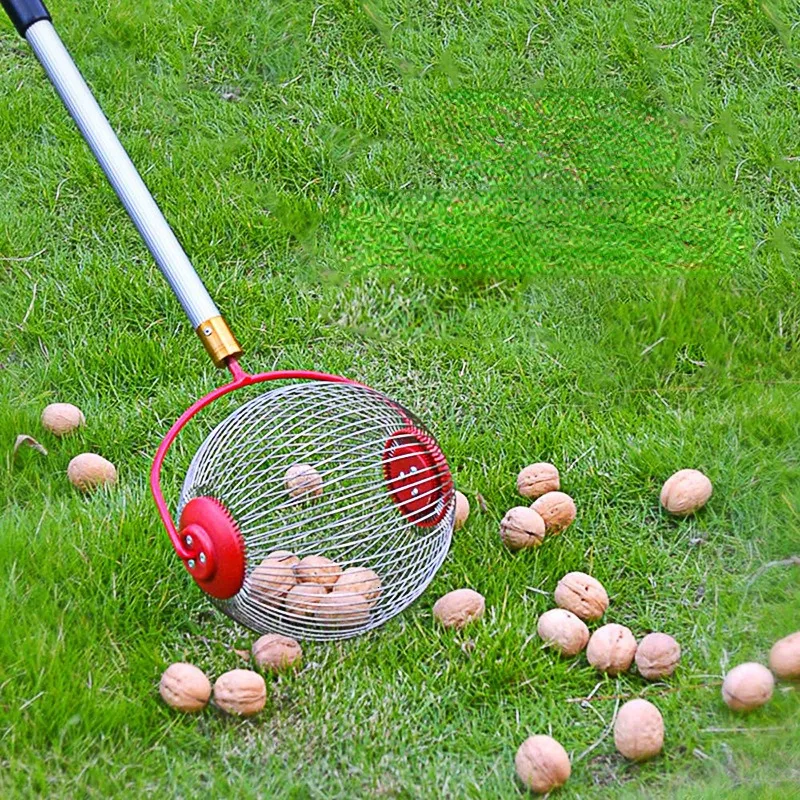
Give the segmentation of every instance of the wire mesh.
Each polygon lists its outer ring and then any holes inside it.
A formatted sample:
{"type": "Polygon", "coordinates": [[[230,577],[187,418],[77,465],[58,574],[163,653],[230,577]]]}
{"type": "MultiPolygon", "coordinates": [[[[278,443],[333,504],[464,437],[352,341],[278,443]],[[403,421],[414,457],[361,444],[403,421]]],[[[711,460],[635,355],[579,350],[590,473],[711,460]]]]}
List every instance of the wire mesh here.
{"type": "Polygon", "coordinates": [[[404,479],[404,492],[413,492],[419,510],[413,514],[402,513],[395,486],[384,472],[394,457],[386,443],[409,428],[431,436],[412,414],[376,391],[350,384],[313,381],[282,386],[258,396],[238,408],[212,430],[191,461],[180,496],[178,516],[189,501],[198,496],[214,496],[230,511],[244,539],[247,557],[246,576],[241,590],[229,600],[213,600],[222,611],[255,631],[283,633],[297,638],[323,640],[351,637],[381,625],[410,605],[428,586],[449,550],[453,527],[455,499],[450,481],[442,489],[429,479],[441,468],[437,465],[422,466],[404,479]]]}

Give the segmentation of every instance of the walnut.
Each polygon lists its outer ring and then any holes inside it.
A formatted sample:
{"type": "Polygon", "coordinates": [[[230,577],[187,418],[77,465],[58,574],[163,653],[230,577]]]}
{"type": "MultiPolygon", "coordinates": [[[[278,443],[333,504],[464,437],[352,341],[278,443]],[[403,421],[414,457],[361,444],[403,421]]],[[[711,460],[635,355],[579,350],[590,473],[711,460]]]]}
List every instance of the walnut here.
{"type": "Polygon", "coordinates": [[[327,588],[319,584],[309,583],[301,583],[292,587],[287,593],[284,598],[284,605],[287,613],[301,616],[310,617],[315,615],[316,611],[316,607],[321,597],[328,594],[327,588]]]}
{"type": "Polygon", "coordinates": [[[547,535],[556,535],[567,529],[574,521],[576,517],[576,510],[575,503],[569,495],[559,491],[553,491],[540,496],[530,507],[541,515],[545,523],[547,535]]]}
{"type": "Polygon", "coordinates": [[[363,625],[368,621],[371,604],[360,594],[345,592],[331,593],[320,598],[315,610],[315,618],[326,627],[354,627],[363,625]]]}
{"type": "Polygon", "coordinates": [[[211,694],[211,684],[205,674],[197,667],[188,663],[178,662],[171,665],[165,670],[161,677],[159,688],[160,695],[166,703],[172,707],[184,712],[192,713],[202,710],[207,704],[211,694]]]}
{"type": "Polygon", "coordinates": [[[117,484],[117,472],[115,467],[111,462],[100,456],[92,453],[83,453],[73,458],[68,464],[67,473],[68,478],[75,487],[82,491],[90,491],[103,486],[117,484]]]}
{"type": "Polygon", "coordinates": [[[214,703],[226,713],[242,716],[250,716],[262,710],[266,702],[266,685],[263,677],[254,671],[241,669],[234,669],[223,674],[217,678],[213,688],[214,703]]]}
{"type": "Polygon", "coordinates": [[[267,557],[253,571],[250,576],[250,584],[254,596],[273,605],[281,602],[284,597],[298,582],[293,567],[282,558],[267,557]]]}
{"type": "Polygon", "coordinates": [[[433,607],[433,617],[446,627],[461,629],[469,623],[483,616],[485,609],[485,600],[482,595],[472,589],[464,588],[449,592],[437,600],[433,607]]]}
{"type": "Polygon", "coordinates": [[[300,583],[315,583],[330,588],[335,584],[342,572],[341,567],[330,559],[323,556],[309,555],[302,559],[295,567],[295,573],[300,583]]]}
{"type": "Polygon", "coordinates": [[[560,477],[557,469],[554,465],[544,462],[528,465],[520,472],[517,478],[517,490],[521,496],[535,499],[546,493],[560,490],[560,477]]]}
{"type": "Polygon", "coordinates": [[[641,676],[649,680],[656,680],[670,676],[678,666],[681,654],[680,646],[674,638],[664,633],[655,632],[647,635],[642,639],[638,646],[635,657],[636,665],[641,676]]]}
{"type": "Polygon", "coordinates": [[[300,644],[293,638],[277,634],[266,634],[255,641],[252,647],[252,654],[257,667],[274,672],[278,672],[299,666],[302,656],[302,650],[300,644]]]}
{"type": "Polygon", "coordinates": [[[582,619],[588,621],[600,619],[608,608],[609,602],[608,594],[603,586],[598,580],[583,572],[570,572],[563,576],[556,588],[554,595],[555,602],[560,607],[570,611],[582,619]]]}
{"type": "Polygon", "coordinates": [[[704,506],[712,494],[713,488],[710,480],[700,471],[693,469],[684,469],[675,473],[664,483],[660,497],[660,501],[663,507],[670,513],[677,516],[689,516],[704,506]]]}
{"type": "Polygon", "coordinates": [[[539,514],[530,508],[518,506],[509,510],[500,523],[500,535],[503,542],[509,549],[514,551],[540,545],[544,539],[545,531],[545,523],[539,514]]]}
{"type": "Polygon", "coordinates": [[[467,521],[470,511],[470,505],[466,496],[458,490],[455,494],[456,499],[454,529],[457,530],[461,529],[467,521]]]}
{"type": "Polygon", "coordinates": [[[281,561],[285,565],[293,567],[300,562],[300,558],[289,551],[283,550],[279,550],[268,554],[265,558],[269,559],[273,559],[281,561]]]}
{"type": "Polygon", "coordinates": [[[332,588],[332,593],[345,592],[361,595],[370,605],[374,605],[381,593],[381,581],[377,574],[372,570],[365,567],[356,566],[345,569],[336,581],[332,588]]]}
{"type": "Polygon", "coordinates": [[[736,711],[747,711],[760,707],[771,699],[774,686],[774,679],[771,672],[765,667],[755,662],[748,662],[739,665],[728,672],[724,679],[722,689],[722,695],[725,702],[730,708],[736,711]]]}
{"type": "Polygon", "coordinates": [[[573,656],[585,649],[590,637],[589,630],[583,621],[570,611],[560,608],[549,610],[540,616],[537,627],[537,631],[540,638],[560,651],[564,656],[573,656]]]}
{"type": "Polygon", "coordinates": [[[312,466],[308,464],[301,463],[290,466],[285,475],[285,486],[291,497],[309,499],[321,496],[323,492],[323,479],[319,472],[312,466]]]}
{"type": "Polygon", "coordinates": [[[42,412],[41,421],[44,428],[55,435],[60,437],[68,434],[85,425],[85,418],[83,412],[77,407],[68,403],[54,403],[47,406],[42,412]]]}
{"type": "Polygon", "coordinates": [[[771,649],[769,659],[770,667],[777,677],[784,679],[795,679],[800,678],[800,631],[783,638],[774,644],[771,649]]]}
{"type": "Polygon", "coordinates": [[[571,775],[571,766],[568,754],[560,743],[547,735],[534,735],[525,740],[519,748],[515,757],[516,773],[520,780],[528,789],[541,794],[549,792],[563,785],[571,775]]]}
{"type": "Polygon", "coordinates": [[[624,704],[620,709],[614,724],[614,739],[617,750],[625,757],[634,761],[642,761],[656,756],[663,749],[664,735],[664,725],[662,715],[652,703],[642,699],[634,699],[624,704]]]}
{"type": "Polygon", "coordinates": [[[610,623],[599,628],[592,634],[587,647],[587,658],[590,664],[598,670],[614,676],[629,669],[633,661],[637,646],[636,640],[630,630],[626,627],[618,624],[610,623]]]}

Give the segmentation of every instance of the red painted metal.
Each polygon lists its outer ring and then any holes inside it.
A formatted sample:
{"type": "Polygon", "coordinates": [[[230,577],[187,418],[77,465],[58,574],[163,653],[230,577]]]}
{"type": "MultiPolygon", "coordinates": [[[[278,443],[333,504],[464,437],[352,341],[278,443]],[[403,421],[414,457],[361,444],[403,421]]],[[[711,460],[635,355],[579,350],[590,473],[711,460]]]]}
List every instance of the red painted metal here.
{"type": "Polygon", "coordinates": [[[383,456],[384,462],[383,467],[389,493],[403,515],[420,527],[432,527],[438,524],[447,512],[449,496],[453,488],[452,478],[445,458],[434,439],[414,426],[409,426],[392,435],[385,444],[383,456]],[[440,508],[434,516],[429,513],[438,503],[440,508]]]}
{"type": "Polygon", "coordinates": [[[207,593],[219,599],[228,599],[238,592],[244,580],[245,570],[245,543],[236,523],[224,505],[214,497],[202,496],[193,499],[186,505],[181,514],[179,536],[189,555],[183,559],[184,565],[197,584],[207,593]]]}

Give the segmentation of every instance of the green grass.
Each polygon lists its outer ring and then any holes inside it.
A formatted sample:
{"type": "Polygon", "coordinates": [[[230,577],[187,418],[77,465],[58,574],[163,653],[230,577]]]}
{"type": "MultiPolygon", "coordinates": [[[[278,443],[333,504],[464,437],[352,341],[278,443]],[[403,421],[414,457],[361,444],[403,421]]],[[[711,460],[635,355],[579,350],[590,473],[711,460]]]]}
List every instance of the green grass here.
{"type": "MultiPolygon", "coordinates": [[[[786,797],[800,779],[797,687],[782,685],[768,707],[743,718],[726,710],[716,684],[729,665],[765,657],[773,640],[797,629],[800,589],[797,568],[763,565],[800,553],[800,304],[797,291],[800,34],[791,3],[636,2],[324,3],[139,2],[50,0],[59,30],[247,351],[245,367],[318,367],[366,381],[413,408],[433,427],[474,510],[433,585],[413,607],[372,636],[336,645],[308,645],[300,674],[271,681],[267,710],[254,720],[176,716],[158,700],[160,671],[173,660],[192,660],[213,676],[236,666],[254,637],[217,614],[182,571],[156,518],[147,487],[148,462],[167,427],[190,401],[220,380],[26,46],[5,25],[0,41],[0,309],[0,438],[3,447],[0,531],[0,789],[4,797],[212,796],[263,797],[516,797],[512,755],[526,735],[551,731],[574,757],[572,780],[559,796],[786,797]],[[590,571],[606,584],[613,602],[608,617],[642,634],[658,628],[675,634],[686,653],[668,694],[631,676],[603,680],[597,695],[653,695],[667,722],[666,752],[650,764],[627,765],[604,734],[616,702],[566,703],[593,691],[599,679],[583,660],[556,660],[531,636],[557,579],[572,568],[590,571]],[[514,476],[528,462],[556,462],[580,512],[572,529],[534,552],[510,555],[500,547],[496,524],[515,498],[514,476]],[[694,520],[666,519],[657,503],[661,481],[685,465],[703,469],[715,483],[714,498],[694,520]],[[465,584],[486,594],[487,617],[461,634],[443,633],[430,619],[438,595],[465,584]],[[117,490],[81,498],[65,481],[66,463],[81,450],[100,452],[119,465],[117,490]],[[90,424],[76,437],[58,442],[39,428],[41,407],[58,399],[81,405],[90,424]],[[17,433],[32,433],[51,451],[10,454],[17,433]]],[[[189,432],[186,454],[203,432],[189,432]]],[[[173,498],[181,476],[172,464],[173,498]]]]}

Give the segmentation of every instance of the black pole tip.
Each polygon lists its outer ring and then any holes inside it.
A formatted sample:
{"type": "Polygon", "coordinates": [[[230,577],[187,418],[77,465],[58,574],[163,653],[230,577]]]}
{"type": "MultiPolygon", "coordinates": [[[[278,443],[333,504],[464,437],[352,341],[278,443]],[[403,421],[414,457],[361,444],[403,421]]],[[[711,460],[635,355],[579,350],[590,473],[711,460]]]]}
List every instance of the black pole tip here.
{"type": "Polygon", "coordinates": [[[20,35],[24,38],[28,28],[36,22],[44,20],[52,20],[42,0],[0,0],[0,2],[20,35]]]}

